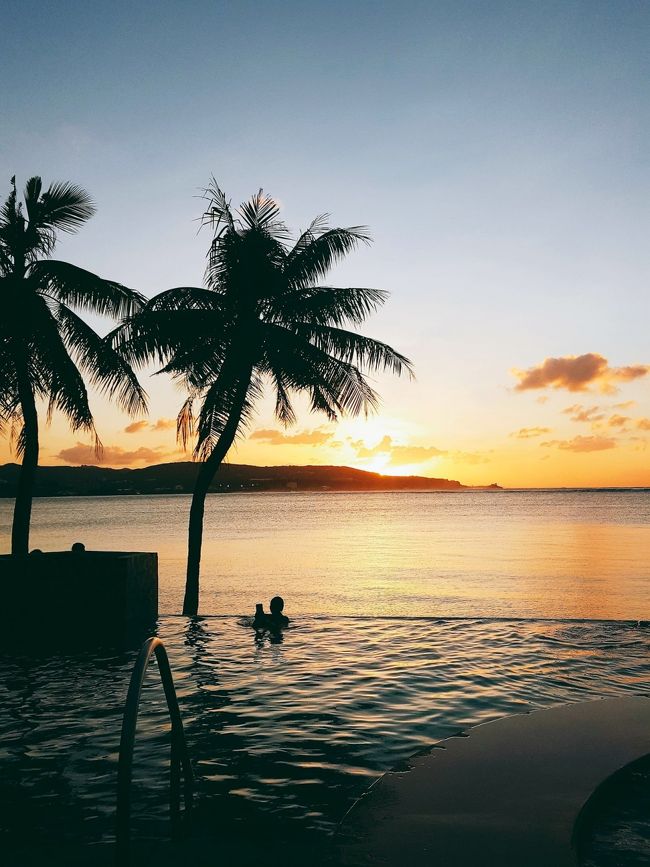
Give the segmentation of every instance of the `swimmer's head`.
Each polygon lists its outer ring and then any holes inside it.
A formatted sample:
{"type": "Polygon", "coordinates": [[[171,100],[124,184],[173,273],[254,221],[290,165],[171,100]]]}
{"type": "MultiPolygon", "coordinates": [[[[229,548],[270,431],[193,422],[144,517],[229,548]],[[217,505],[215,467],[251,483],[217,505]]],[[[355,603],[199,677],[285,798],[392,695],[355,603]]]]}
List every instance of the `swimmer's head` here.
{"type": "Polygon", "coordinates": [[[86,551],[85,546],[83,543],[79,542],[75,542],[71,547],[71,551],[77,553],[81,553],[86,551]]]}
{"type": "Polygon", "coordinates": [[[276,614],[282,613],[284,606],[284,602],[283,598],[279,596],[276,596],[271,599],[270,604],[270,609],[271,613],[276,614]]]}

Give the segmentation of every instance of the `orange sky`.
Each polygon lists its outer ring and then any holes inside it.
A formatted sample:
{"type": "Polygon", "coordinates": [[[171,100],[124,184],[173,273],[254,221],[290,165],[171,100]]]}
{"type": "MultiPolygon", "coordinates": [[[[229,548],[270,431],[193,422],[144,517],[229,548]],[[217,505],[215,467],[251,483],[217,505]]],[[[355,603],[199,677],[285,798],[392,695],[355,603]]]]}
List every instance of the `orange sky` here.
{"type": "MultiPolygon", "coordinates": [[[[270,404],[263,403],[247,437],[240,440],[228,458],[233,462],[267,465],[288,464],[336,464],[390,474],[416,474],[457,479],[466,484],[498,483],[505,486],[650,486],[650,403],[648,366],[636,361],[615,366],[597,352],[580,355],[544,359],[529,368],[504,370],[501,381],[483,383],[481,401],[473,404],[471,394],[451,393],[443,381],[435,392],[427,382],[426,371],[414,383],[385,379],[377,384],[384,397],[381,413],[368,419],[347,419],[334,426],[302,409],[296,426],[284,431],[273,419],[270,404]],[[495,411],[485,413],[486,398],[495,411]]],[[[71,434],[57,417],[48,428],[43,421],[41,464],[101,463],[107,466],[139,466],[188,458],[175,443],[175,413],[181,401],[178,391],[163,379],[144,377],[152,399],[149,419],[128,419],[96,397],[94,401],[98,430],[105,448],[99,462],[85,436],[71,434]]],[[[9,440],[2,442],[2,460],[11,460],[9,440]]]]}

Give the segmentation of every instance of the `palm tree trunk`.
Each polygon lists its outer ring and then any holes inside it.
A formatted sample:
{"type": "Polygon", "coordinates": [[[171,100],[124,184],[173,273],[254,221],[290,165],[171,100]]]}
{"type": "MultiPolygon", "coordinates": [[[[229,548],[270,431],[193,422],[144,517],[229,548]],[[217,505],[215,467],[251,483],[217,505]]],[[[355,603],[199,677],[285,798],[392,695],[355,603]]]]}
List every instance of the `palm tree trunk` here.
{"type": "Polygon", "coordinates": [[[39,455],[38,417],[34,395],[30,382],[27,363],[21,359],[18,368],[18,391],[23,419],[24,452],[18,480],[13,517],[11,550],[13,555],[23,555],[29,552],[29,537],[33,491],[39,455]]]}
{"type": "Polygon", "coordinates": [[[206,495],[217,471],[235,439],[250,382],[250,374],[243,378],[238,399],[230,414],[222,433],[213,451],[201,466],[193,492],[188,529],[188,554],[185,591],[182,614],[188,616],[196,616],[198,612],[200,564],[203,534],[203,524],[206,495]]]}

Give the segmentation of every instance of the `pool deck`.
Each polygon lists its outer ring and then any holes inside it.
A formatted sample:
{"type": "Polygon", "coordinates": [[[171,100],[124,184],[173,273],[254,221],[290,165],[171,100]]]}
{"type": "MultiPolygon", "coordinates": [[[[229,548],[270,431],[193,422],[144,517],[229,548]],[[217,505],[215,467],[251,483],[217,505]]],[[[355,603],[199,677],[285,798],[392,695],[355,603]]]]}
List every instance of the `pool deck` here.
{"type": "Polygon", "coordinates": [[[345,817],[339,832],[341,863],[348,867],[426,865],[445,867],[473,867],[482,864],[516,867],[574,867],[576,860],[572,839],[576,819],[591,794],[609,775],[650,752],[650,698],[631,697],[585,702],[511,716],[470,729],[467,733],[442,741],[427,754],[411,759],[407,770],[389,772],[374,784],[345,817]]]}

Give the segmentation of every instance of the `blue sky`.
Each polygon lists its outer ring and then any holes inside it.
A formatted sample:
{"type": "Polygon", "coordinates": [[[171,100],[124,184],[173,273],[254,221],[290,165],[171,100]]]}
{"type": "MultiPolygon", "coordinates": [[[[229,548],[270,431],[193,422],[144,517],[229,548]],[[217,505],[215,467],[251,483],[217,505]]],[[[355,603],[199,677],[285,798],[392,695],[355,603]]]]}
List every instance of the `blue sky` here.
{"type": "MultiPolygon", "coordinates": [[[[576,435],[602,437],[602,431],[577,429],[562,410],[577,400],[559,386],[539,394],[514,393],[511,368],[528,369],[550,358],[600,353],[615,367],[647,362],[649,179],[648,151],[650,8],[646,2],[358,2],[4,3],[0,27],[1,99],[0,178],[72,179],[92,191],[99,213],[79,235],[61,244],[59,255],[151,294],[174,285],[201,282],[207,236],[196,232],[202,202],[195,197],[212,172],[236,203],[261,186],[281,202],[288,223],[298,229],[323,210],[338,224],[369,224],[375,243],[335,269],[331,283],[387,287],[392,300],[365,328],[414,358],[418,383],[379,382],[385,405],[379,420],[337,431],[340,453],[246,444],[238,458],[270,463],[353,462],[350,443],[362,437],[368,449],[389,434],[393,443],[484,455],[482,464],[446,457],[421,466],[422,472],[480,480],[479,475],[536,479],[550,472],[554,481],[645,479],[644,442],[631,439],[635,422],[650,415],[647,378],[622,386],[618,401],[635,400],[629,437],[617,435],[615,445],[581,454],[568,447],[513,443],[512,432],[537,425],[552,430],[550,442],[569,444],[576,435]]],[[[123,444],[126,421],[98,407],[104,441],[123,444]]],[[[173,416],[179,396],[162,383],[153,385],[154,414],[173,416]]],[[[51,433],[53,457],[66,435],[54,425],[51,433]]],[[[316,428],[321,421],[303,416],[298,429],[316,428]]],[[[273,425],[263,411],[260,427],[273,425]]]]}

